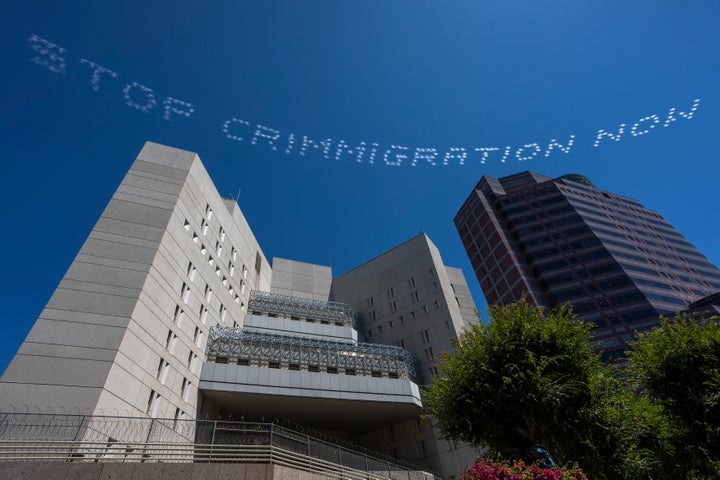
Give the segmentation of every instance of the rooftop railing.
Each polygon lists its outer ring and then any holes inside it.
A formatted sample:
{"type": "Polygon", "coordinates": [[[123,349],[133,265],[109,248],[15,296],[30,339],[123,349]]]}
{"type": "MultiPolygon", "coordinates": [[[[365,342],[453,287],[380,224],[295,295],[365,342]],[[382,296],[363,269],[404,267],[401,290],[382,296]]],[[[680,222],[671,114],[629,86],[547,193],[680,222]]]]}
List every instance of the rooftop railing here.
{"type": "Polygon", "coordinates": [[[218,420],[186,420],[70,415],[0,413],[0,462],[23,461],[112,462],[247,463],[271,463],[345,479],[358,480],[435,480],[435,476],[424,469],[360,450],[333,443],[271,423],[222,421],[218,420]]]}
{"type": "Polygon", "coordinates": [[[322,301],[254,290],[250,292],[248,307],[249,313],[276,315],[292,319],[318,322],[351,327],[357,330],[359,326],[359,313],[349,305],[341,303],[322,301]]]}
{"type": "Polygon", "coordinates": [[[412,356],[407,350],[394,346],[380,344],[336,341],[301,335],[289,335],[257,331],[250,328],[215,327],[211,327],[207,345],[208,362],[232,363],[299,370],[318,371],[329,373],[409,379],[415,378],[416,372],[412,356]]]}

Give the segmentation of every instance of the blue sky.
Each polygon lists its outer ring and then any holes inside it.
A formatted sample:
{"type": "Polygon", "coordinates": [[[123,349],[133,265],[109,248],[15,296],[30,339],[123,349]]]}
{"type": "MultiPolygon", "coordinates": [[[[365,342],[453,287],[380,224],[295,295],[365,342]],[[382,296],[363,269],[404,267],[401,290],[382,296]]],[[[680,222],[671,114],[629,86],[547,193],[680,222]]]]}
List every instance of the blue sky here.
{"type": "Polygon", "coordinates": [[[189,2],[52,2],[9,0],[0,7],[0,41],[3,64],[0,86],[0,134],[3,168],[0,197],[5,227],[2,256],[0,372],[14,354],[144,142],[150,140],[198,152],[222,194],[236,196],[266,254],[331,265],[337,275],[424,230],[438,246],[447,264],[462,267],[481,311],[485,303],[451,220],[480,175],[502,176],[528,169],[556,177],[574,171],[588,176],[598,187],[631,196],[659,212],[716,264],[720,263],[717,188],[720,172],[717,140],[720,115],[720,0],[609,0],[337,1],[189,2]],[[352,148],[364,142],[366,150],[361,162],[337,146],[342,139],[352,148]],[[621,124],[626,126],[618,142],[606,135],[594,146],[599,129],[616,135],[621,124]],[[330,139],[327,155],[314,144],[330,139]],[[553,139],[567,150],[547,149],[553,139]],[[93,84],[92,75],[98,65],[104,68],[93,84]],[[700,101],[687,119],[696,98],[700,101]]]}

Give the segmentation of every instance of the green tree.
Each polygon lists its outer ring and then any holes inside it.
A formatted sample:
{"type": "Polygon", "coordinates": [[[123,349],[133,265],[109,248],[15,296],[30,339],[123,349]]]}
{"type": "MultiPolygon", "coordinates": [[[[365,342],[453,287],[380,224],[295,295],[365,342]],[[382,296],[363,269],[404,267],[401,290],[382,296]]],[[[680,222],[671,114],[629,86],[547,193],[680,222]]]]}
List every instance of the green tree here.
{"type": "Polygon", "coordinates": [[[636,388],[644,391],[655,403],[663,408],[673,429],[673,455],[665,463],[674,466],[675,478],[705,478],[720,473],[720,318],[706,319],[696,319],[689,316],[680,316],[662,321],[660,328],[640,336],[629,352],[628,373],[636,388]]]}
{"type": "Polygon", "coordinates": [[[662,465],[656,453],[667,448],[667,430],[660,410],[645,398],[625,389],[612,368],[605,366],[591,347],[591,325],[575,320],[570,307],[562,307],[546,315],[543,309],[522,300],[513,304],[489,309],[490,323],[475,325],[461,336],[453,353],[446,353],[440,364],[441,375],[435,378],[425,393],[424,402],[427,413],[435,419],[439,428],[447,436],[489,449],[489,454],[528,461],[549,460],[563,466],[576,462],[593,479],[639,479],[660,476],[662,465]]]}

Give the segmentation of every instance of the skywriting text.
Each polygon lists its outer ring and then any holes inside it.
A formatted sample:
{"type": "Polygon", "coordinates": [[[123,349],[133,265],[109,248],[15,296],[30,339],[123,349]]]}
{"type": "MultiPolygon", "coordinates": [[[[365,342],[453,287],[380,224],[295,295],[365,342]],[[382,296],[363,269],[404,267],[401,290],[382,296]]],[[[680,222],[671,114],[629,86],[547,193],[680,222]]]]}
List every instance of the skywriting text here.
{"type": "MultiPolygon", "coordinates": [[[[228,140],[300,157],[312,156],[336,161],[347,160],[361,163],[391,166],[437,166],[483,164],[496,161],[502,163],[513,161],[523,162],[555,155],[569,155],[576,142],[576,134],[571,134],[545,141],[526,143],[520,146],[452,146],[443,149],[430,146],[411,146],[365,141],[347,141],[343,139],[323,138],[313,138],[293,132],[285,132],[268,126],[255,123],[238,116],[228,115],[219,128],[222,135],[228,140]]],[[[173,97],[160,98],[152,88],[135,81],[124,82],[120,90],[125,105],[146,114],[159,113],[165,121],[194,118],[196,109],[193,103],[173,97]]],[[[592,144],[595,149],[609,142],[618,142],[627,137],[638,137],[648,134],[657,127],[668,127],[680,119],[692,120],[700,104],[700,98],[693,100],[689,108],[670,107],[666,114],[653,114],[645,116],[634,122],[621,123],[615,129],[600,129],[593,135],[592,144]]],[[[68,73],[69,67],[66,49],[37,35],[33,35],[28,40],[33,52],[32,62],[54,73],[64,75],[68,73]]],[[[118,78],[119,74],[91,60],[81,58],[77,64],[88,74],[91,91],[99,91],[104,83],[118,78]]]]}

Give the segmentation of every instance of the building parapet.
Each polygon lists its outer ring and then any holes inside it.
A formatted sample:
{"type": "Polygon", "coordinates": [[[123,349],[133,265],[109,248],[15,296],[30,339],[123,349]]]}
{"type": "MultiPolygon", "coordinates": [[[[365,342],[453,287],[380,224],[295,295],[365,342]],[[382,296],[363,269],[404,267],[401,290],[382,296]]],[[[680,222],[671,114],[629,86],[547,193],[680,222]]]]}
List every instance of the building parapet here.
{"type": "Polygon", "coordinates": [[[287,335],[257,331],[249,328],[244,329],[216,326],[211,328],[207,345],[208,362],[221,363],[236,363],[240,365],[248,365],[339,374],[410,379],[415,379],[416,371],[412,355],[400,347],[378,344],[336,341],[301,335],[287,335]]]}
{"type": "Polygon", "coordinates": [[[248,312],[259,315],[281,316],[295,320],[333,324],[340,326],[348,326],[357,329],[359,328],[359,314],[354,308],[346,304],[335,302],[329,302],[285,295],[276,293],[253,290],[249,295],[248,312]]]}

